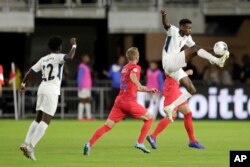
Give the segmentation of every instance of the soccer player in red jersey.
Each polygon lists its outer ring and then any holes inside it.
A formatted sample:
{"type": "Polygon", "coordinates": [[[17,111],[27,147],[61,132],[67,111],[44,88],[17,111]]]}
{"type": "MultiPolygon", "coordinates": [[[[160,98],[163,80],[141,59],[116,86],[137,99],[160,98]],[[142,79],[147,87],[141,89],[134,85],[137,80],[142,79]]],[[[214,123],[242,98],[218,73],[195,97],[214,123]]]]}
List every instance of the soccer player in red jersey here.
{"type": "Polygon", "coordinates": [[[143,143],[151,126],[153,121],[152,117],[148,111],[142,106],[136,102],[136,92],[141,91],[151,93],[157,93],[158,91],[157,89],[144,86],[139,82],[140,77],[141,67],[137,64],[139,60],[139,50],[135,47],[131,47],[126,51],[126,56],[129,62],[123,68],[121,74],[120,86],[120,90],[119,94],[116,98],[115,102],[107,119],[104,125],[95,131],[95,132],[90,139],[89,142],[84,145],[83,152],[84,155],[89,155],[91,149],[97,140],[107,132],[111,130],[114,126],[117,123],[121,120],[127,115],[131,115],[133,117],[137,119],[143,119],[144,123],[141,129],[141,132],[137,141],[134,147],[141,150],[145,153],[150,153],[150,150],[147,149],[143,143]]]}
{"type": "MultiPolygon", "coordinates": [[[[192,113],[188,105],[187,101],[185,101],[174,109],[176,115],[177,110],[183,114],[184,116],[184,125],[189,138],[189,142],[188,146],[194,148],[201,149],[206,148],[200,144],[196,139],[194,133],[194,131],[192,121],[192,113]]],[[[180,90],[179,83],[167,74],[164,84],[164,96],[165,98],[164,103],[164,107],[169,105],[170,104],[175,100],[182,94],[180,90]]],[[[157,126],[151,135],[147,136],[147,139],[153,149],[157,149],[156,139],[159,134],[165,129],[167,128],[170,123],[170,120],[166,117],[162,119],[161,119],[157,126]]],[[[186,70],[187,75],[192,75],[194,71],[190,70],[186,70]]],[[[175,119],[174,115],[172,119],[175,119]]]]}

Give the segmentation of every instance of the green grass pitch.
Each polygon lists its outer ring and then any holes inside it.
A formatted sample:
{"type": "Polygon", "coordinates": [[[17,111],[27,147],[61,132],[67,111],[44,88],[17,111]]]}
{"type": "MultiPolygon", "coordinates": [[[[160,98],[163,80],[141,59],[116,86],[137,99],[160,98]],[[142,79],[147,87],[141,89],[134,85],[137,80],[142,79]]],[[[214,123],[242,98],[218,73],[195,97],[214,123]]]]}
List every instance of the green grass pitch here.
{"type": "MultiPolygon", "coordinates": [[[[229,167],[229,150],[250,150],[250,121],[194,121],[196,135],[199,141],[207,147],[203,150],[191,149],[187,147],[188,140],[183,124],[182,120],[174,122],[158,139],[158,150],[151,150],[151,154],[145,154],[133,147],[139,133],[142,122],[138,121],[125,120],[117,125],[114,129],[99,140],[91,151],[91,155],[86,157],[82,155],[82,147],[92,134],[96,128],[102,125],[104,121],[81,122],[73,120],[53,120],[44,137],[38,144],[36,150],[36,156],[38,160],[35,162],[25,158],[19,150],[19,145],[22,143],[31,120],[18,121],[10,120],[0,120],[0,167],[25,167],[29,166],[40,167],[127,167],[194,167],[210,167],[214,166],[221,167],[229,167]]],[[[150,130],[152,131],[156,124],[156,121],[150,130]]],[[[145,140],[146,147],[149,146],[145,140]]]]}

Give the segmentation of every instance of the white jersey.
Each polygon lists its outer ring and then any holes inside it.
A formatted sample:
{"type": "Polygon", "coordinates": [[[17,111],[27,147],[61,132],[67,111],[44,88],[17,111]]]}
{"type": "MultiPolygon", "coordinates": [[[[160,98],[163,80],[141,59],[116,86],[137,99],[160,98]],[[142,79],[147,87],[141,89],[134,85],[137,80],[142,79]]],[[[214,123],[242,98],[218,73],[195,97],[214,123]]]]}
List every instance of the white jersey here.
{"type": "Polygon", "coordinates": [[[187,36],[181,36],[179,33],[179,28],[175,27],[174,25],[170,25],[170,27],[167,32],[168,36],[166,37],[165,44],[163,48],[163,52],[167,53],[165,54],[179,53],[184,45],[188,45],[186,46],[191,47],[195,45],[195,43],[192,38],[191,35],[187,36]]]}
{"type": "Polygon", "coordinates": [[[32,70],[36,72],[42,71],[42,81],[38,89],[38,93],[36,94],[53,94],[60,95],[60,90],[61,82],[62,78],[63,66],[65,62],[64,60],[65,54],[57,53],[51,53],[46,56],[42,57],[36,64],[31,67],[32,70]]]}

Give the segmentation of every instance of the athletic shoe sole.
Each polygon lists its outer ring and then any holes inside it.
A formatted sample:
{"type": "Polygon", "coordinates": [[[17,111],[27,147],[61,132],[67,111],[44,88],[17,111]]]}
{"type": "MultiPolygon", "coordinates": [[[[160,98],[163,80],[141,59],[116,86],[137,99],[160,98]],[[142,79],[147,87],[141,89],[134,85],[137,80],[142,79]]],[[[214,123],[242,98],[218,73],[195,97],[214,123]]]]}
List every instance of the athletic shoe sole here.
{"type": "Polygon", "coordinates": [[[144,148],[139,147],[135,145],[134,147],[142,151],[143,152],[148,154],[149,153],[151,152],[149,150],[145,150],[144,148]]]}

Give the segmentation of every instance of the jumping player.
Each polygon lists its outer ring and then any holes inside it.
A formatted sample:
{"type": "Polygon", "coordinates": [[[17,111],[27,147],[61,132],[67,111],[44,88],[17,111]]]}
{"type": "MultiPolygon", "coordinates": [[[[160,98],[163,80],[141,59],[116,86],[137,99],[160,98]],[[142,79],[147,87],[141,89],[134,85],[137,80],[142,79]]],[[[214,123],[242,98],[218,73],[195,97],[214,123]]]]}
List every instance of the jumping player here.
{"type": "Polygon", "coordinates": [[[72,47],[68,54],[61,54],[62,46],[62,39],[59,37],[54,37],[49,40],[48,45],[51,53],[43,57],[34,65],[30,69],[26,74],[22,82],[21,88],[24,92],[27,82],[31,75],[33,75],[40,71],[42,72],[42,81],[38,89],[37,98],[36,108],[37,114],[35,120],[31,123],[26,136],[24,143],[20,147],[21,151],[23,152],[25,156],[33,160],[36,160],[34,149],[36,145],[43,136],[50,123],[51,119],[54,115],[56,111],[58,102],[58,97],[60,94],[60,89],[63,70],[63,66],[65,62],[73,59],[75,54],[76,48],[76,38],[71,38],[70,41],[72,47]]]}
{"type": "MultiPolygon", "coordinates": [[[[198,142],[195,137],[194,132],[192,120],[192,114],[191,110],[188,105],[187,101],[185,101],[185,102],[181,104],[174,109],[174,115],[175,115],[177,111],[181,112],[184,116],[184,125],[189,138],[189,142],[188,146],[194,148],[201,149],[206,148],[198,142]]],[[[164,84],[164,95],[165,99],[164,102],[164,106],[168,106],[170,104],[182,94],[180,90],[180,88],[178,82],[169,76],[166,76],[166,78],[164,84]]],[[[147,140],[150,144],[153,149],[157,149],[156,139],[159,134],[165,129],[167,128],[170,123],[170,121],[166,117],[162,119],[161,119],[158,124],[157,126],[151,135],[147,136],[147,140]]],[[[188,75],[192,75],[194,71],[190,70],[185,71],[188,75]]],[[[173,119],[175,119],[175,118],[173,115],[173,119]]]]}
{"type": "Polygon", "coordinates": [[[96,130],[90,139],[89,142],[84,145],[83,152],[84,155],[89,155],[92,147],[94,146],[95,142],[107,132],[111,130],[115,125],[117,123],[124,118],[128,114],[137,119],[143,119],[144,123],[141,129],[141,132],[137,141],[134,147],[141,150],[146,153],[150,153],[150,150],[147,149],[143,143],[150,128],[153,121],[152,117],[148,111],[144,107],[140,105],[136,102],[136,92],[141,91],[151,93],[156,93],[157,89],[153,88],[149,88],[141,85],[139,81],[141,69],[141,67],[137,64],[139,60],[139,50],[135,47],[131,47],[126,51],[126,56],[129,62],[123,68],[121,72],[120,89],[119,95],[117,96],[114,104],[109,115],[107,120],[103,126],[96,130]]]}
{"type": "Polygon", "coordinates": [[[219,67],[223,67],[226,60],[229,56],[228,50],[220,59],[214,56],[203,49],[196,45],[191,36],[192,22],[188,19],[181,19],[179,22],[179,28],[175,27],[176,26],[170,24],[167,18],[167,13],[165,10],[161,10],[162,19],[162,23],[168,35],[167,35],[164,47],[162,53],[162,61],[164,72],[182,85],[186,88],[188,92],[184,93],[169,105],[164,108],[167,116],[172,123],[173,121],[172,116],[174,108],[175,108],[184,102],[194,94],[196,93],[196,89],[192,82],[185,72],[183,71],[182,67],[185,67],[190,60],[197,55],[210,61],[210,63],[218,65],[219,67]],[[189,47],[181,51],[184,46],[189,47]]]}

